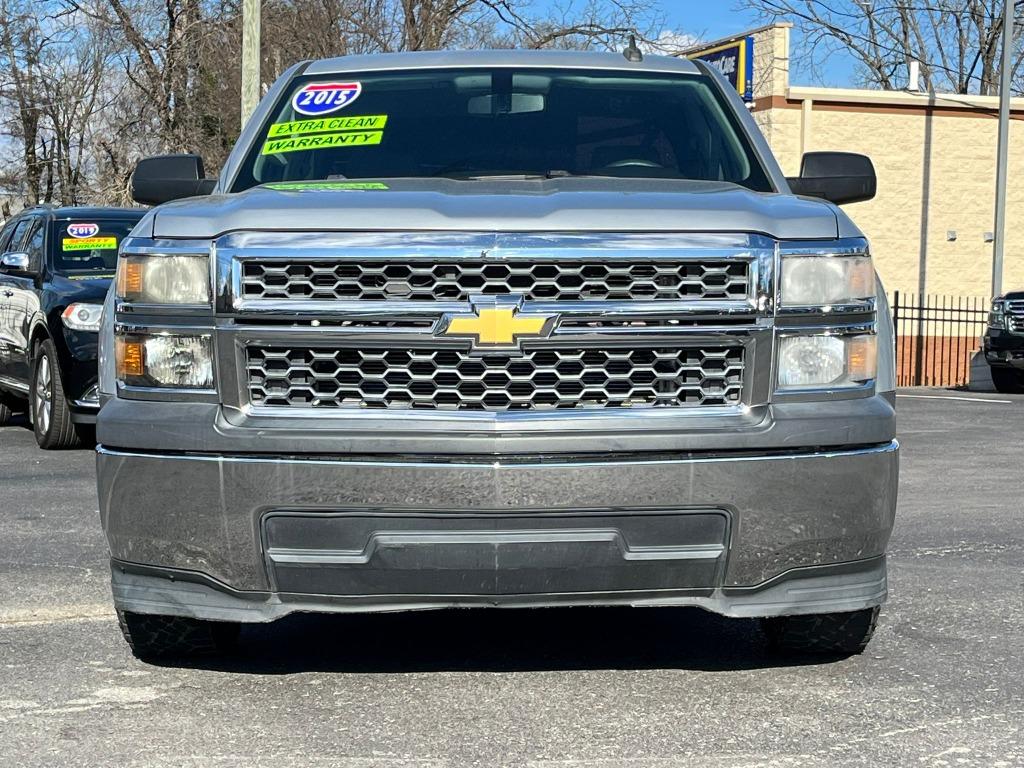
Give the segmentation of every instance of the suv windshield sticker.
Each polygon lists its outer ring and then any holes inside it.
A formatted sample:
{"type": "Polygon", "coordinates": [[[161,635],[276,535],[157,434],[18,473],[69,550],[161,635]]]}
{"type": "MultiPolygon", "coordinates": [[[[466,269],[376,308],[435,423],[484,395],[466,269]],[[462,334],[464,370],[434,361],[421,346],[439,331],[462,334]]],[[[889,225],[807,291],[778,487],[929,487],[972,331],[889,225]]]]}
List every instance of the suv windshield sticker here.
{"type": "Polygon", "coordinates": [[[98,233],[100,228],[98,224],[94,223],[71,223],[67,225],[67,233],[74,238],[90,238],[94,236],[98,233]]]}
{"type": "Polygon", "coordinates": [[[383,137],[383,131],[362,131],[324,134],[294,138],[280,139],[274,139],[266,141],[260,154],[271,155],[306,150],[353,146],[379,145],[383,137]]]}
{"type": "Polygon", "coordinates": [[[372,116],[358,116],[313,120],[305,120],[275,123],[270,126],[268,133],[268,138],[272,138],[351,130],[378,130],[384,128],[388,119],[386,115],[376,115],[372,116]]]}
{"type": "Polygon", "coordinates": [[[63,238],[62,248],[64,252],[91,250],[117,250],[117,238],[113,236],[91,237],[76,236],[75,238],[63,238]]]}
{"type": "Polygon", "coordinates": [[[292,97],[292,108],[299,114],[314,116],[330,114],[347,106],[356,100],[363,89],[360,82],[353,83],[314,83],[305,85],[292,97]]]}
{"type": "Polygon", "coordinates": [[[324,191],[337,190],[389,190],[388,185],[378,182],[355,182],[333,181],[322,181],[320,182],[282,182],[265,184],[265,187],[278,191],[320,190],[324,191]]]}

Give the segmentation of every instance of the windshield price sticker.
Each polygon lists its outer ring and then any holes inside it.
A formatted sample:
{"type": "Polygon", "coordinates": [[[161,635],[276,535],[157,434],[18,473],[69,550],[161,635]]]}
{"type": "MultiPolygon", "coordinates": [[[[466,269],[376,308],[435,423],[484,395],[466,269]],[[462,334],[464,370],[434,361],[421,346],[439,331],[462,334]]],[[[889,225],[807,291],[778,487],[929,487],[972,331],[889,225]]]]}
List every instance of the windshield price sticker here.
{"type": "Polygon", "coordinates": [[[117,238],[113,236],[93,237],[75,236],[77,237],[63,239],[62,248],[65,252],[73,251],[96,250],[117,250],[117,238]]]}
{"type": "Polygon", "coordinates": [[[338,147],[367,146],[380,144],[383,137],[383,131],[356,131],[358,132],[335,133],[283,139],[272,139],[265,142],[261,154],[270,155],[299,151],[318,149],[328,149],[338,147]]]}
{"type": "Polygon", "coordinates": [[[307,84],[292,97],[292,106],[295,112],[305,115],[318,116],[329,114],[348,106],[358,98],[362,89],[361,83],[319,83],[307,84]]]}
{"type": "Polygon", "coordinates": [[[67,225],[67,233],[74,238],[91,238],[98,234],[100,228],[98,224],[94,223],[71,223],[67,225]]]}
{"type": "Polygon", "coordinates": [[[352,130],[380,130],[384,128],[389,118],[385,115],[375,115],[373,116],[361,116],[343,117],[313,120],[304,120],[275,123],[270,126],[268,133],[268,138],[273,138],[352,130]]]}

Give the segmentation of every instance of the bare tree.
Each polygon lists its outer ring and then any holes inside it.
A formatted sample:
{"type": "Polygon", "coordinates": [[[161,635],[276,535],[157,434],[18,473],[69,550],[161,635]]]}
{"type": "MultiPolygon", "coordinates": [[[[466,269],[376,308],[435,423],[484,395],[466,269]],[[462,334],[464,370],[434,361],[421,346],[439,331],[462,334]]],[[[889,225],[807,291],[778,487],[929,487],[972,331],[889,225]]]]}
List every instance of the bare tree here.
{"type": "Polygon", "coordinates": [[[29,205],[48,200],[44,187],[44,172],[47,162],[45,144],[41,144],[40,130],[42,90],[40,72],[40,60],[49,42],[33,10],[35,4],[28,0],[0,0],[0,72],[4,73],[0,85],[0,98],[14,118],[4,123],[11,126],[10,137],[19,143],[21,150],[18,162],[24,167],[12,176],[20,182],[13,191],[23,194],[29,205]]]}
{"type": "MultiPolygon", "coordinates": [[[[768,21],[792,21],[803,36],[802,55],[811,65],[838,50],[846,51],[860,64],[864,85],[888,89],[903,87],[909,62],[920,61],[923,84],[926,89],[964,94],[971,93],[990,95],[998,93],[1000,40],[1002,33],[1002,15],[1006,0],[761,0],[740,0],[741,6],[755,11],[768,21]]],[[[1014,71],[1019,70],[1022,57],[1018,53],[1014,71]]]]}

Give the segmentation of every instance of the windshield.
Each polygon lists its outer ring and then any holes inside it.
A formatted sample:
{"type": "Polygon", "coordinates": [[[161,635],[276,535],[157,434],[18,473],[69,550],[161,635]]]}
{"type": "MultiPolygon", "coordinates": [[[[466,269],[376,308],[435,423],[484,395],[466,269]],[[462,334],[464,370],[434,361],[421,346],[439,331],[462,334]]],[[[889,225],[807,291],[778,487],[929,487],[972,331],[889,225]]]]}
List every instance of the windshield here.
{"type": "Polygon", "coordinates": [[[757,191],[772,192],[772,186],[728,102],[707,76],[607,71],[496,68],[424,71],[417,70],[297,79],[278,104],[243,163],[233,187],[234,192],[265,183],[406,177],[441,177],[461,179],[502,176],[552,178],[577,175],[714,181],[738,184],[757,191]]]}
{"type": "Polygon", "coordinates": [[[55,272],[72,275],[114,274],[119,244],[128,235],[138,222],[138,218],[124,219],[90,219],[59,220],[55,222],[55,235],[51,242],[51,262],[55,272]]]}

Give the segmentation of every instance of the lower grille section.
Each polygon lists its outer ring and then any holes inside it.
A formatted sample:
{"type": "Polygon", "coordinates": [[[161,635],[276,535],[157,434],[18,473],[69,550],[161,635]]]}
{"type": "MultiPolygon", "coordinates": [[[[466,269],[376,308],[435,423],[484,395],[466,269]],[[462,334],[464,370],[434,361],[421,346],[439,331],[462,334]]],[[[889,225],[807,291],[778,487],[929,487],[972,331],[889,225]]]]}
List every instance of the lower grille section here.
{"type": "Polygon", "coordinates": [[[271,407],[413,409],[468,411],[531,411],[569,409],[650,408],[739,404],[742,395],[744,368],[744,348],[736,346],[655,347],[651,348],[620,347],[569,349],[529,349],[519,352],[469,353],[458,349],[249,347],[245,350],[249,400],[253,405],[271,407]]]}

